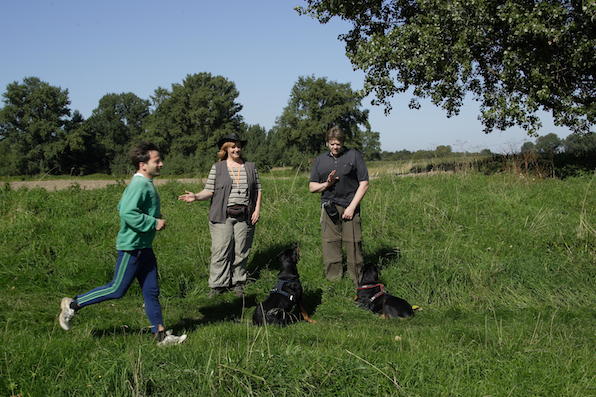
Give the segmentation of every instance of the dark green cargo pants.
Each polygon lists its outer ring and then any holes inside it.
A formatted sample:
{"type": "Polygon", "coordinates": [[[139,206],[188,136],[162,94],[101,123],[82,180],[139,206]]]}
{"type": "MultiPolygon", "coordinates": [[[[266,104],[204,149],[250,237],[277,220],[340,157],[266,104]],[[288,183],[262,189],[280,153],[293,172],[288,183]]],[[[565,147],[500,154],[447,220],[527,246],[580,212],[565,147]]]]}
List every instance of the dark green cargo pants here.
{"type": "Polygon", "coordinates": [[[321,224],[322,238],[323,258],[325,266],[325,275],[328,280],[332,281],[336,281],[342,278],[344,270],[342,260],[342,245],[346,255],[347,269],[349,274],[356,286],[360,280],[363,263],[361,223],[359,210],[354,216],[352,220],[340,219],[345,209],[336,205],[339,215],[339,221],[335,224],[322,207],[321,212],[321,224]]]}

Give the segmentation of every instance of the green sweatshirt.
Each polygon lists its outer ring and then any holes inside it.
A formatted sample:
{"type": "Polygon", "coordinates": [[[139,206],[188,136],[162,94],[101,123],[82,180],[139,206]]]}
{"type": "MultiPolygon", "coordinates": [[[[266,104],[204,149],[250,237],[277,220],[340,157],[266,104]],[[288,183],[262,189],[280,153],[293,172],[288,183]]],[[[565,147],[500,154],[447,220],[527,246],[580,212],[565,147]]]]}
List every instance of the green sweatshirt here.
{"type": "Polygon", "coordinates": [[[120,229],[117,236],[116,245],[117,250],[132,250],[146,248],[151,248],[153,240],[155,236],[157,219],[160,215],[160,199],[151,179],[145,177],[139,174],[135,174],[129,184],[126,188],[118,205],[120,220],[120,229]]]}

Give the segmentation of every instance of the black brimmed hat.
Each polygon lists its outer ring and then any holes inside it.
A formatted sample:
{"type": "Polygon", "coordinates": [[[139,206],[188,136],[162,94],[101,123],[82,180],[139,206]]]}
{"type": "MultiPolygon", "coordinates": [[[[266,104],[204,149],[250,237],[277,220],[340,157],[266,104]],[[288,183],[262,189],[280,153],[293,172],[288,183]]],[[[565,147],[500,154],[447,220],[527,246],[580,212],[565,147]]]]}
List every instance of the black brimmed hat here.
{"type": "Polygon", "coordinates": [[[224,136],[217,141],[217,147],[220,148],[224,143],[229,142],[239,142],[241,147],[245,147],[247,143],[247,140],[243,140],[235,133],[231,133],[224,136]]]}

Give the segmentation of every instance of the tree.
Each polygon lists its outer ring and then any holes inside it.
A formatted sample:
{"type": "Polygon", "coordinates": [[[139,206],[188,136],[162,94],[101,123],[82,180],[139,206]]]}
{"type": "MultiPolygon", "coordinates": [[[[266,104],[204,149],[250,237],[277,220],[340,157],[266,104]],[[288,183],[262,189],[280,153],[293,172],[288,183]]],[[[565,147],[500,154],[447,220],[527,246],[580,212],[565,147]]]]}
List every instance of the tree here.
{"type": "Polygon", "coordinates": [[[361,149],[364,159],[368,161],[377,160],[381,160],[381,155],[380,134],[368,128],[361,132],[361,140],[362,144],[361,149]]]}
{"type": "Polygon", "coordinates": [[[259,125],[247,125],[243,123],[242,126],[242,135],[248,142],[245,148],[243,148],[243,154],[248,160],[256,163],[257,167],[261,172],[270,169],[273,164],[270,147],[270,141],[266,129],[259,125]]]}
{"type": "Polygon", "coordinates": [[[592,132],[586,134],[582,134],[574,133],[569,135],[563,140],[562,145],[564,149],[565,153],[576,155],[583,155],[591,153],[596,155],[596,134],[592,132]]]}
{"type": "Polygon", "coordinates": [[[449,145],[438,145],[435,150],[435,155],[438,157],[446,157],[452,154],[452,147],[449,145]]]}
{"type": "Polygon", "coordinates": [[[527,141],[522,144],[520,151],[523,154],[534,153],[536,152],[536,148],[534,143],[530,141],[527,141]]]}
{"type": "Polygon", "coordinates": [[[97,172],[107,172],[104,166],[105,158],[103,149],[99,144],[96,132],[91,130],[87,122],[79,112],[75,110],[71,119],[65,124],[65,142],[63,152],[61,155],[61,161],[63,173],[68,173],[71,175],[82,175],[97,172]]]}
{"type": "Polygon", "coordinates": [[[395,94],[413,89],[412,108],[419,108],[419,98],[430,98],[432,103],[445,109],[449,117],[458,113],[468,92],[480,103],[480,116],[485,133],[518,125],[533,134],[540,126],[537,110],[551,111],[556,124],[567,126],[573,130],[587,132],[594,123],[596,115],[596,85],[594,80],[596,37],[596,1],[564,0],[535,1],[523,0],[424,0],[365,0],[356,2],[345,0],[306,0],[307,7],[297,7],[298,13],[311,15],[323,24],[336,17],[352,22],[351,30],[339,38],[345,42],[347,55],[355,68],[365,71],[364,94],[375,93],[375,103],[384,105],[387,113],[391,110],[389,99],[395,94]]]}
{"type": "Polygon", "coordinates": [[[79,131],[79,135],[85,142],[85,146],[94,148],[94,152],[89,155],[100,154],[101,158],[101,168],[104,172],[119,173],[125,173],[129,167],[128,151],[132,142],[142,139],[144,135],[144,123],[149,114],[150,101],[140,98],[131,92],[118,94],[112,93],[103,96],[87,121],[84,131],[79,131]]]}
{"type": "Polygon", "coordinates": [[[535,147],[537,152],[543,154],[553,155],[558,152],[559,148],[561,145],[561,139],[557,135],[553,133],[546,134],[548,135],[541,136],[536,139],[535,147]]]}
{"type": "Polygon", "coordinates": [[[325,78],[317,78],[310,76],[299,78],[292,88],[289,101],[272,130],[271,136],[272,151],[278,155],[277,163],[281,165],[307,165],[308,160],[313,157],[323,149],[325,132],[331,125],[339,125],[347,135],[346,144],[362,150],[364,144],[373,149],[379,148],[378,133],[371,132],[368,120],[368,110],[361,110],[361,96],[350,88],[350,84],[345,84],[329,81],[325,78]]]}
{"type": "Polygon", "coordinates": [[[388,161],[409,160],[412,158],[413,153],[405,149],[401,149],[403,150],[393,152],[383,151],[381,154],[380,159],[383,160],[388,161]]]}
{"type": "Polygon", "coordinates": [[[64,148],[65,128],[70,114],[68,90],[52,86],[36,77],[28,77],[23,79],[23,84],[16,82],[8,84],[6,91],[3,95],[5,105],[0,111],[0,143],[4,146],[1,151],[15,163],[12,167],[13,172],[20,174],[33,174],[42,172],[59,173],[63,171],[60,162],[60,158],[64,148]]]}
{"type": "MultiPolygon", "coordinates": [[[[170,91],[159,87],[152,98],[155,110],[149,118],[147,124],[148,138],[152,140],[161,148],[164,153],[174,156],[180,161],[194,157],[195,168],[200,169],[208,168],[215,158],[215,146],[217,141],[221,136],[233,132],[239,132],[241,128],[242,117],[239,113],[243,106],[236,102],[239,95],[234,83],[221,76],[213,76],[209,73],[200,73],[191,75],[187,75],[181,84],[173,84],[170,91]]],[[[188,168],[186,172],[192,171],[188,168]]]]}

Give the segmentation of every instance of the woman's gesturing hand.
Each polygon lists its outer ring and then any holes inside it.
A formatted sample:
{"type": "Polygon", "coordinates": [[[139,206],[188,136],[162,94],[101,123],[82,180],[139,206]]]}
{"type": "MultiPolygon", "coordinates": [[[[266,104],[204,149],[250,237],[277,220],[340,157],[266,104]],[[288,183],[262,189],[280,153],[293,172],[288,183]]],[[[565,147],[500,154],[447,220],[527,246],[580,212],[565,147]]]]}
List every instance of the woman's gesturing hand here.
{"type": "Polygon", "coordinates": [[[196,200],[196,196],[194,193],[187,191],[186,192],[186,193],[178,197],[178,200],[184,201],[188,203],[194,202],[196,200]]]}

